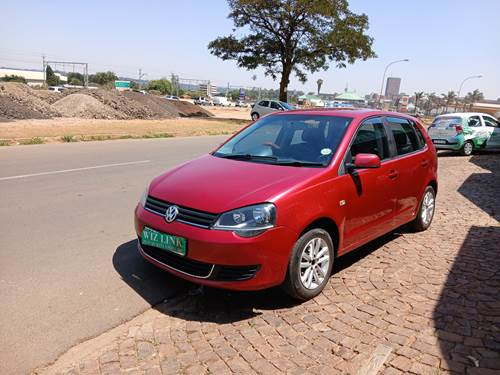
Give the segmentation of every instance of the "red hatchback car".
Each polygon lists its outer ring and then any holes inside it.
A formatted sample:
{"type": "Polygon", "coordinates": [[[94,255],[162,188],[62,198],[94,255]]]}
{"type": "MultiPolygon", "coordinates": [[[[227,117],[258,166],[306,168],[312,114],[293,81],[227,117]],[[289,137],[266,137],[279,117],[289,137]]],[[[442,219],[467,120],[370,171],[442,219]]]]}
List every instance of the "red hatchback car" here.
{"type": "Polygon", "coordinates": [[[437,159],[435,149],[421,124],[414,118],[397,113],[368,110],[299,110],[272,114],[261,118],[235,135],[213,152],[183,164],[155,178],[145,192],[135,211],[135,227],[139,238],[138,248],[143,257],[155,265],[187,280],[208,286],[238,290],[256,290],[282,284],[286,292],[297,299],[306,300],[319,294],[327,282],[336,258],[408,222],[414,230],[420,231],[428,228],[433,218],[437,188],[437,159]]]}

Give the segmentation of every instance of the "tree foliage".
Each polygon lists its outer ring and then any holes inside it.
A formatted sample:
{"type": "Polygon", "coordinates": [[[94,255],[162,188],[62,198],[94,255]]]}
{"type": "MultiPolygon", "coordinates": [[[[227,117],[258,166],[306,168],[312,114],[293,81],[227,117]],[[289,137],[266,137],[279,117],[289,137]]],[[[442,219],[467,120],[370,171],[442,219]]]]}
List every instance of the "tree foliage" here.
{"type": "Polygon", "coordinates": [[[170,81],[165,78],[161,78],[163,79],[149,81],[148,88],[148,90],[154,90],[158,91],[163,95],[172,93],[172,85],[170,81]]]}
{"type": "Polygon", "coordinates": [[[368,27],[368,17],[364,14],[357,15],[351,11],[347,0],[227,0],[231,11],[229,15],[235,26],[235,31],[228,36],[220,37],[210,42],[208,46],[211,53],[224,60],[236,60],[238,66],[251,70],[262,67],[266,75],[275,79],[280,75],[280,100],[287,101],[287,89],[292,71],[302,83],[307,81],[307,71],[312,73],[322,70],[327,70],[330,62],[341,68],[353,63],[358,59],[367,59],[376,56],[372,48],[373,39],[364,33],[368,27]],[[244,36],[236,35],[236,29],[242,29],[244,36]]]}
{"type": "Polygon", "coordinates": [[[89,76],[89,81],[100,85],[105,85],[109,83],[113,82],[118,79],[117,75],[113,72],[109,71],[105,72],[98,72],[89,76]]]}
{"type": "Polygon", "coordinates": [[[27,83],[25,78],[21,76],[15,75],[7,75],[5,76],[0,78],[0,81],[10,82],[14,82],[27,83]]]}
{"type": "Polygon", "coordinates": [[[72,85],[81,86],[84,84],[84,78],[83,74],[76,72],[71,72],[67,74],[67,78],[68,84],[72,85]]]}
{"type": "Polygon", "coordinates": [[[46,70],[46,82],[48,86],[58,86],[60,83],[60,79],[54,72],[50,65],[47,65],[46,70]]]}

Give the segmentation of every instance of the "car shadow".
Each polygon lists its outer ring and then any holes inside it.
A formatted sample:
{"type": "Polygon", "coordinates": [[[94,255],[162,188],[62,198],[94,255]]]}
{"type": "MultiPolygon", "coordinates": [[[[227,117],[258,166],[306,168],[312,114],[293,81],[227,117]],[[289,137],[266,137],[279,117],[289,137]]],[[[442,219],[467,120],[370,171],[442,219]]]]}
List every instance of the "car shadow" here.
{"type": "MultiPolygon", "coordinates": [[[[433,314],[434,323],[440,348],[450,370],[460,373],[475,374],[500,373],[500,227],[495,225],[491,226],[472,225],[453,262],[433,314]]],[[[459,188],[458,192],[497,221],[500,221],[500,157],[490,157],[491,152],[473,156],[469,161],[489,171],[489,172],[471,174],[459,188]]]]}
{"type": "MultiPolygon", "coordinates": [[[[203,321],[224,324],[249,319],[259,315],[265,310],[278,310],[291,308],[302,303],[293,299],[287,295],[278,287],[257,291],[231,291],[214,288],[203,287],[187,282],[153,266],[143,259],[136,247],[138,242],[134,239],[118,247],[113,258],[113,265],[124,281],[137,293],[161,313],[192,321],[203,321]],[[169,303],[160,303],[168,299],[169,303]]],[[[402,227],[336,259],[332,273],[332,278],[338,273],[354,264],[391,241],[406,230],[402,227]]]]}

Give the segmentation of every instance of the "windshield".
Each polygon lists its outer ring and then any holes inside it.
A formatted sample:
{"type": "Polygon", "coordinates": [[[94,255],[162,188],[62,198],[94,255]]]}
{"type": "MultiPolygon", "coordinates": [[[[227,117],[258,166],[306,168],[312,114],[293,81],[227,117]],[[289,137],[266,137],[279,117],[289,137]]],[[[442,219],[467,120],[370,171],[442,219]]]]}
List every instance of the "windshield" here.
{"type": "Polygon", "coordinates": [[[462,124],[462,118],[458,117],[438,117],[433,121],[432,125],[433,127],[444,128],[450,127],[450,126],[458,124],[462,124]]]}
{"type": "Polygon", "coordinates": [[[279,104],[280,102],[281,106],[288,110],[294,110],[295,108],[295,107],[285,102],[280,101],[279,104]]]}
{"type": "Polygon", "coordinates": [[[265,116],[235,136],[213,153],[214,156],[254,162],[280,165],[322,167],[328,165],[353,118],[316,115],[293,115],[265,116]]]}

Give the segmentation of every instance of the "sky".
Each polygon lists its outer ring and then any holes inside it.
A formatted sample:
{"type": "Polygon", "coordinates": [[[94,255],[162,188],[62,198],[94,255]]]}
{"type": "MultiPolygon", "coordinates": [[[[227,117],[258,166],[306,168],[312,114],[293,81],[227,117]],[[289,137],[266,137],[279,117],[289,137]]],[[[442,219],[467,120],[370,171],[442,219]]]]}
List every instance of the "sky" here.
{"type": "MultiPolygon", "coordinates": [[[[214,38],[230,34],[234,25],[227,17],[229,10],[225,0],[165,0],[161,1],[97,0],[73,1],[3,0],[0,27],[0,67],[42,68],[42,53],[50,60],[79,61],[88,62],[90,72],[111,70],[122,76],[137,77],[139,67],[146,74],[145,79],[160,78],[174,73],[183,78],[204,79],[221,86],[258,86],[277,89],[280,83],[264,76],[263,70],[249,71],[237,67],[234,61],[223,61],[208,53],[207,45],[214,38]],[[255,73],[258,79],[251,80],[255,73]]],[[[407,1],[385,0],[376,1],[350,0],[351,11],[368,14],[370,27],[367,33],[374,38],[373,49],[379,57],[365,61],[358,61],[344,69],[332,68],[308,76],[308,83],[302,84],[293,76],[288,90],[316,91],[317,78],[323,79],[322,93],[342,92],[346,88],[361,95],[380,91],[384,68],[391,61],[408,58],[409,62],[394,64],[389,68],[388,76],[402,77],[401,91],[410,94],[419,91],[443,93],[453,90],[457,92],[463,78],[480,74],[484,78],[467,80],[463,86],[462,94],[479,88],[489,100],[500,98],[500,0],[425,0],[407,1]]]]}

